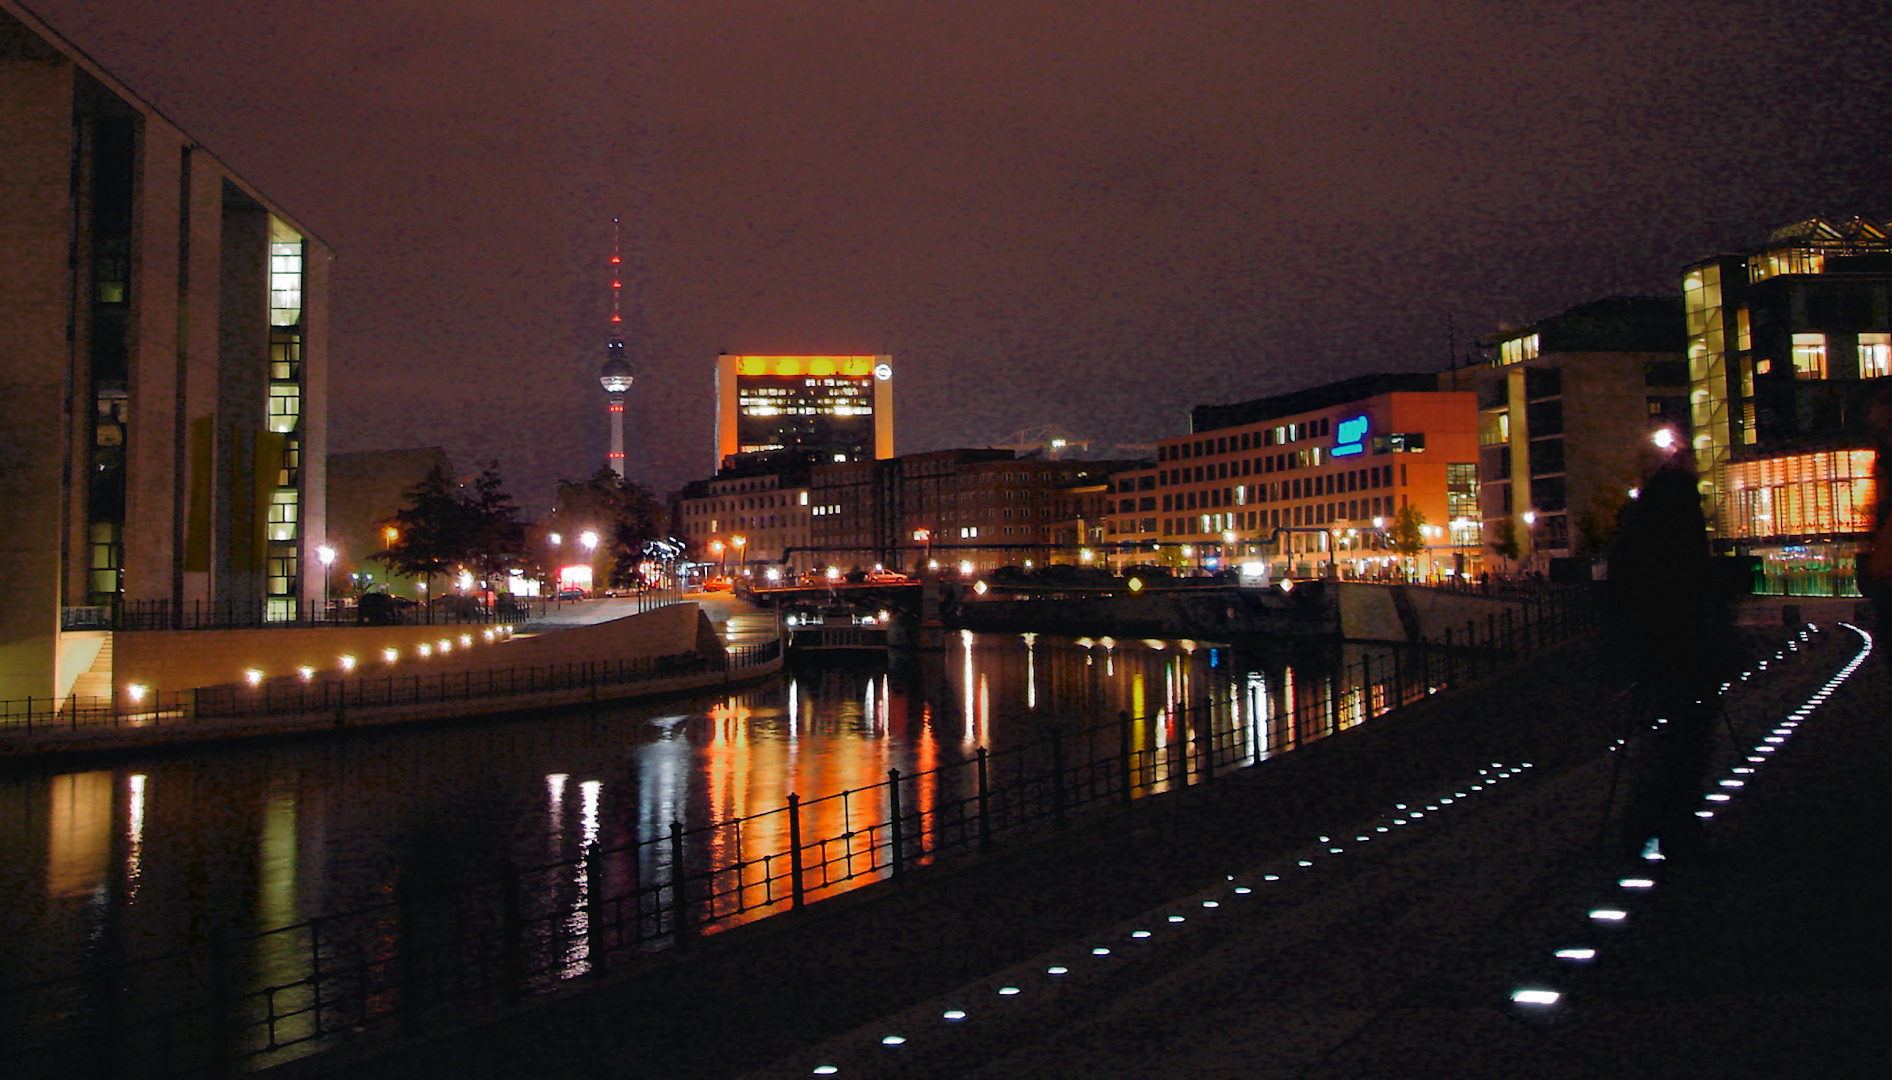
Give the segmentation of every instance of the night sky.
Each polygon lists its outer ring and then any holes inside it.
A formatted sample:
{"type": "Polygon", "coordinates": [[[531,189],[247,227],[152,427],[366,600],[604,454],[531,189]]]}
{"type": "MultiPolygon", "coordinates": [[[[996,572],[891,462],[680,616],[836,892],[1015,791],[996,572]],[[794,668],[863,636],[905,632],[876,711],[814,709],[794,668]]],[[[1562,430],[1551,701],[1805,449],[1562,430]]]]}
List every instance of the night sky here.
{"type": "Polygon", "coordinates": [[[1435,370],[1448,360],[1448,324],[1464,342],[1607,294],[1675,291],[1683,262],[1760,239],[1768,228],[1809,214],[1892,214],[1892,76],[1882,4],[1763,0],[1186,2],[693,0],[685,2],[369,2],[29,0],[55,26],[334,247],[332,450],[444,445],[462,470],[497,456],[522,502],[545,505],[554,478],[583,476],[602,463],[607,426],[596,371],[604,358],[612,216],[625,219],[627,350],[638,374],[626,415],[631,476],[664,490],[711,471],[715,353],[894,353],[898,451],[990,444],[1027,425],[1054,423],[1105,448],[1182,432],[1192,404],[1240,400],[1378,370],[1435,370]]]}

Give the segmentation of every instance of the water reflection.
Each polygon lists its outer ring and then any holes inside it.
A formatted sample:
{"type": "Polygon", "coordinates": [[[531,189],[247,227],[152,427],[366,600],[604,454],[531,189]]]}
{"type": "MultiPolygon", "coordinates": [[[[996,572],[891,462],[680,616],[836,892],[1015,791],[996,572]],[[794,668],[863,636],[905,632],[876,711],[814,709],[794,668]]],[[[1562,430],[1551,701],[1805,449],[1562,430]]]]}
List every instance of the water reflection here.
{"type": "MultiPolygon", "coordinates": [[[[347,741],[219,751],[139,762],[115,769],[0,780],[0,796],[12,819],[0,828],[0,960],[19,973],[83,968],[89,943],[105,933],[139,955],[183,947],[213,928],[234,936],[390,901],[398,883],[422,893],[493,874],[504,862],[527,868],[561,864],[559,874],[530,878],[529,898],[568,932],[565,972],[589,968],[594,895],[621,895],[635,883],[667,879],[671,849],[671,830],[766,813],[741,829],[716,830],[690,859],[761,860],[786,846],[788,795],[801,796],[805,839],[886,835],[888,770],[919,778],[901,794],[927,834],[974,780],[973,769],[936,770],[1064,732],[1073,740],[1090,724],[1108,725],[1067,750],[1072,761],[1115,754],[1119,716],[1139,757],[1137,784],[1155,792],[1182,780],[1155,750],[1213,742],[1221,760],[1259,760],[1384,710],[1384,689],[1336,684],[1335,665],[1359,661],[1355,653],[1237,655],[1214,643],[958,633],[939,651],[899,655],[886,662],[793,669],[779,683],[687,707],[617,708],[460,728],[361,735],[347,741]]],[[[859,855],[852,839],[826,852],[841,861],[859,855]]],[[[261,955],[257,973],[268,974],[274,958],[261,955]]],[[[768,888],[748,875],[741,889],[768,888]]]]}

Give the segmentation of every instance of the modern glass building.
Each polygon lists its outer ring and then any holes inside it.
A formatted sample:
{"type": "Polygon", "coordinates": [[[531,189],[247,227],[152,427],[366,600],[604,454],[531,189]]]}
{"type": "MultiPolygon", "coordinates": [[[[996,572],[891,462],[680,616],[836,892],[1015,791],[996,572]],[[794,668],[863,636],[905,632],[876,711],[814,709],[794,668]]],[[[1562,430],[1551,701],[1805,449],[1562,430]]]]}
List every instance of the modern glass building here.
{"type": "Polygon", "coordinates": [[[1759,591],[1792,595],[1857,595],[1853,562],[1871,526],[1873,452],[1867,405],[1892,371],[1892,243],[1885,223],[1857,218],[1810,218],[1775,230],[1761,246],[1696,262],[1683,271],[1692,445],[1718,549],[1759,557],[1759,591]]]}

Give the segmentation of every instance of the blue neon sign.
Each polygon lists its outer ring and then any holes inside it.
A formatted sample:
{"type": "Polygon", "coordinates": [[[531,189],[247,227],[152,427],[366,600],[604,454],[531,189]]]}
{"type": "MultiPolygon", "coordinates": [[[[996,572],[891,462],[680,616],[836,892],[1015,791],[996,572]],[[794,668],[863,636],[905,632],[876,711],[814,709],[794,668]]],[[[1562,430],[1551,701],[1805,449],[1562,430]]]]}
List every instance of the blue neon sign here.
{"type": "Polygon", "coordinates": [[[1357,455],[1363,453],[1364,441],[1369,429],[1369,421],[1367,415],[1363,415],[1341,421],[1337,426],[1336,441],[1330,456],[1337,457],[1357,455]]]}

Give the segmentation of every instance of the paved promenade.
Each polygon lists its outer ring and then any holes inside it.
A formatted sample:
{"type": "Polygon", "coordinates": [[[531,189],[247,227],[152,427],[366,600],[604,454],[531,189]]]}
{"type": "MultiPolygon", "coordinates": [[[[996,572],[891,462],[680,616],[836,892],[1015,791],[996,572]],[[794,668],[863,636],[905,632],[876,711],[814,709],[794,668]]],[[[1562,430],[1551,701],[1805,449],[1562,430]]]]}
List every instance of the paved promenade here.
{"type": "Polygon", "coordinates": [[[1712,855],[1690,866],[1634,861],[1598,844],[1629,698],[1611,663],[1580,642],[1470,691],[1447,694],[1271,762],[956,869],[854,893],[805,913],[741,928],[576,995],[367,1058],[338,1056],[302,1063],[296,1073],[360,1076],[734,1076],[991,1077],[1879,1077],[1892,1047],[1885,910],[1887,722],[1892,686],[1877,655],[1830,683],[1862,650],[1861,638],[1805,605],[1825,630],[1729,696],[1732,730],[1714,775],[1741,781],[1709,823],[1712,855]],[[1560,992],[1550,1007],[1513,1004],[1519,988],[1560,992]],[[1589,961],[1556,958],[1572,947],[1596,950],[1589,961]],[[1590,918],[1600,908],[1626,913],[1613,923],[1590,918]],[[1762,738],[1797,711],[1799,726],[1762,738]]]}

